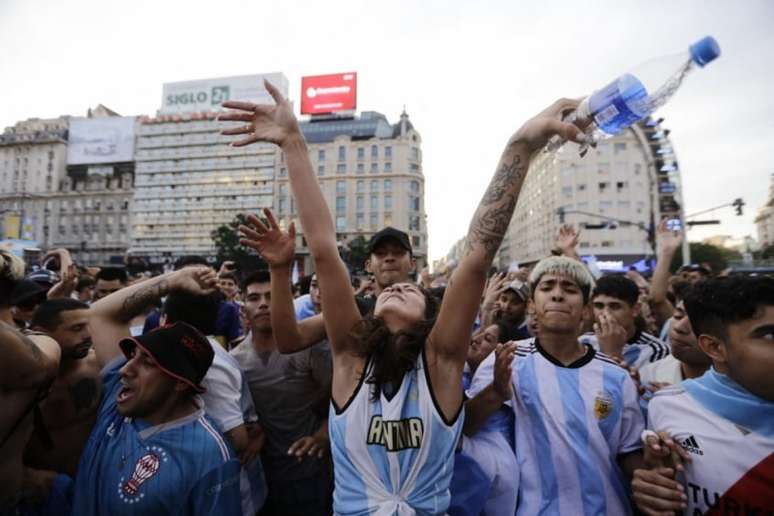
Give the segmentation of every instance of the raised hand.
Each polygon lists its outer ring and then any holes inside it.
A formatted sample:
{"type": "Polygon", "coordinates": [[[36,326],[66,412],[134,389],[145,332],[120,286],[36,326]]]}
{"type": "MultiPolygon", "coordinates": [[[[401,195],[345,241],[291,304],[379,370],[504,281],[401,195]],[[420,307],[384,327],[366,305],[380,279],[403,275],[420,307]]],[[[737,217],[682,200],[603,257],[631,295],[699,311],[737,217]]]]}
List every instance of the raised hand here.
{"type": "Polygon", "coordinates": [[[556,134],[564,139],[578,143],[586,142],[586,137],[576,125],[562,121],[563,117],[578,107],[581,101],[572,99],[562,98],[525,123],[511,139],[526,144],[531,153],[545,146],[549,139],[556,134]]]}
{"type": "Polygon", "coordinates": [[[484,294],[484,299],[482,304],[485,309],[492,309],[499,296],[506,288],[509,282],[509,280],[506,273],[497,273],[490,278],[484,294]]]}
{"type": "Polygon", "coordinates": [[[169,281],[169,291],[183,291],[195,295],[209,295],[216,291],[218,279],[216,273],[212,268],[204,266],[198,267],[186,267],[171,274],[169,281]]]}
{"type": "Polygon", "coordinates": [[[276,105],[259,105],[248,102],[234,101],[223,102],[223,107],[234,109],[219,116],[218,121],[230,121],[245,122],[245,125],[223,130],[220,134],[227,135],[247,135],[246,137],[230,144],[235,147],[243,146],[262,141],[276,144],[281,146],[291,138],[300,135],[300,130],[290,104],[272,84],[264,79],[264,86],[276,103],[276,105]]]}
{"type": "Polygon", "coordinates": [[[572,225],[566,224],[560,227],[556,240],[556,247],[561,251],[563,255],[568,256],[575,254],[575,250],[579,242],[580,232],[575,230],[572,225]]]}
{"type": "Polygon", "coordinates": [[[683,231],[671,230],[667,227],[667,219],[663,218],[659,223],[656,230],[656,235],[657,249],[662,252],[667,252],[673,254],[680,246],[683,239],[683,231]]]}
{"type": "Polygon", "coordinates": [[[255,249],[271,267],[288,266],[293,263],[295,252],[295,241],[296,233],[295,226],[292,221],[286,233],[281,230],[271,210],[264,208],[264,213],[267,219],[268,227],[254,214],[248,215],[248,221],[252,227],[241,225],[238,229],[243,236],[240,241],[243,245],[255,249]]]}
{"type": "Polygon", "coordinates": [[[513,395],[512,378],[512,363],[515,355],[516,345],[515,341],[496,345],[495,352],[494,386],[497,393],[504,402],[511,400],[513,395]]]}

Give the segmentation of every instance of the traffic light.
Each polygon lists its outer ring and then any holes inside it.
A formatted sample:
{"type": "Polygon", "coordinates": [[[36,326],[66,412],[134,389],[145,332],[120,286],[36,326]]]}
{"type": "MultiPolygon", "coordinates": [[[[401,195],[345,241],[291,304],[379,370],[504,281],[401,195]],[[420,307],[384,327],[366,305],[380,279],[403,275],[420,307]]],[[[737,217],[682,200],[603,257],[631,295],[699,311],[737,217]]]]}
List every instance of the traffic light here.
{"type": "Polygon", "coordinates": [[[564,224],[565,222],[565,211],[563,207],[561,207],[557,209],[557,213],[559,217],[559,220],[560,224],[564,224]]]}
{"type": "Polygon", "coordinates": [[[743,207],[745,204],[742,198],[737,198],[732,204],[735,208],[736,211],[736,215],[739,216],[743,215],[743,207]]]}

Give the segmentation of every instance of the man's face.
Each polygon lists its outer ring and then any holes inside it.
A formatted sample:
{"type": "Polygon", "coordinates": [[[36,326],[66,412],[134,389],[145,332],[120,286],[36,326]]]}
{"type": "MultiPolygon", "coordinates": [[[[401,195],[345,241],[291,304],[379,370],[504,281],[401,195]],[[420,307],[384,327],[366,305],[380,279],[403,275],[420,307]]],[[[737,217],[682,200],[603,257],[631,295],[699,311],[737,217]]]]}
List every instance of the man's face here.
{"type": "Polygon", "coordinates": [[[318,283],[316,273],[311,280],[309,293],[311,302],[313,303],[316,314],[321,312],[321,295],[318,283]]]}
{"type": "Polygon", "coordinates": [[[94,286],[89,286],[82,289],[78,294],[78,299],[79,301],[88,303],[91,302],[94,296],[94,286]]]}
{"type": "Polygon", "coordinates": [[[705,278],[705,275],[701,271],[695,270],[688,270],[690,271],[683,272],[682,275],[683,278],[693,284],[705,278]]]}
{"type": "Polygon", "coordinates": [[[515,291],[508,289],[500,294],[495,304],[495,319],[505,319],[510,322],[517,324],[523,322],[526,310],[526,303],[515,291]]]}
{"type": "Polygon", "coordinates": [[[246,287],[246,291],[244,294],[244,304],[242,308],[244,312],[247,323],[254,331],[261,332],[271,331],[270,309],[271,291],[270,283],[252,283],[246,287]]]}
{"type": "Polygon", "coordinates": [[[467,359],[468,364],[473,368],[477,367],[495,348],[498,342],[499,336],[499,327],[496,325],[492,325],[480,331],[472,337],[467,359]]]}
{"type": "Polygon", "coordinates": [[[546,273],[540,279],[535,289],[531,303],[537,322],[537,329],[538,333],[548,332],[553,333],[579,335],[586,306],[581,289],[575,281],[570,277],[558,274],[546,273]]]}
{"type": "Polygon", "coordinates": [[[119,290],[124,287],[120,280],[116,279],[117,280],[106,281],[108,280],[99,279],[96,283],[94,295],[94,301],[101,299],[119,290]]]}
{"type": "Polygon", "coordinates": [[[92,346],[92,342],[89,324],[89,309],[77,309],[65,311],[60,313],[61,322],[54,331],[46,331],[60,346],[63,358],[76,359],[81,359],[87,356],[92,346]]]}
{"type": "Polygon", "coordinates": [[[774,377],[772,373],[774,369],[774,305],[761,306],[751,319],[728,325],[727,357],[726,357],[729,376],[752,393],[774,403],[774,377]]]}
{"type": "Polygon", "coordinates": [[[711,366],[711,359],[699,348],[697,339],[694,333],[689,319],[685,311],[683,302],[681,300],[676,307],[672,318],[672,322],[669,328],[668,334],[672,352],[675,358],[681,362],[694,366],[707,367],[711,366]]]}
{"type": "Polygon", "coordinates": [[[154,413],[174,395],[176,381],[161,370],[149,355],[140,348],[136,346],[127,363],[119,371],[122,386],[117,395],[117,410],[122,416],[146,419],[153,419],[154,413]]]}
{"type": "Polygon", "coordinates": [[[409,275],[413,270],[415,266],[415,261],[411,254],[395,240],[389,239],[383,239],[373,251],[366,262],[366,270],[373,275],[379,290],[386,288],[395,283],[404,282],[409,281],[409,275]]]}
{"type": "Polygon", "coordinates": [[[229,279],[219,279],[218,283],[220,289],[228,300],[233,300],[236,296],[238,292],[238,286],[233,280],[229,279]]]}
{"type": "Polygon", "coordinates": [[[603,294],[595,296],[592,300],[592,305],[595,321],[599,322],[600,316],[604,313],[615,320],[619,324],[629,333],[635,332],[635,319],[640,311],[638,302],[633,306],[620,299],[603,294]]]}

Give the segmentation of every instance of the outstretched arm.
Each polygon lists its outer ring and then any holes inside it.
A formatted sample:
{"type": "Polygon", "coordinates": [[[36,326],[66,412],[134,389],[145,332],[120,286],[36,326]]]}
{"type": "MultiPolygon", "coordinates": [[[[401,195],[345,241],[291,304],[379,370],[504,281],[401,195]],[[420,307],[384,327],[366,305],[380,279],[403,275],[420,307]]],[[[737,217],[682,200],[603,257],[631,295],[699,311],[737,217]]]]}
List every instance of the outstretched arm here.
{"type": "Polygon", "coordinates": [[[148,307],[158,303],[168,293],[176,290],[187,291],[195,294],[206,295],[214,292],[217,285],[217,275],[208,267],[188,267],[178,271],[172,272],[143,281],[122,289],[101,299],[92,305],[90,322],[96,355],[100,364],[104,365],[121,354],[118,344],[120,340],[130,336],[129,321],[144,311],[148,307]]]}
{"type": "Polygon", "coordinates": [[[657,253],[657,261],[651,282],[650,295],[651,301],[659,326],[672,316],[674,308],[667,298],[668,283],[671,274],[670,267],[675,254],[681,244],[683,236],[681,232],[668,229],[667,220],[663,219],[658,225],[656,231],[657,253]]]}
{"type": "Polygon", "coordinates": [[[225,102],[224,107],[238,110],[221,115],[218,119],[248,122],[244,126],[223,131],[223,134],[242,134],[248,136],[232,145],[241,146],[261,141],[271,142],[280,146],[285,155],[292,192],[295,198],[303,231],[316,265],[323,306],[337,307],[324,318],[326,331],[330,342],[336,374],[334,379],[333,396],[336,403],[347,400],[357,384],[358,378],[362,371],[364,359],[358,356],[349,333],[362,318],[353,297],[348,271],[338,252],[334,225],[330,211],[324,199],[310,161],[306,144],[290,105],[273,85],[265,81],[264,85],[275,101],[276,105],[258,105],[242,102],[225,102]]]}
{"type": "Polygon", "coordinates": [[[563,114],[577,107],[578,101],[563,98],[527,122],[509,140],[501,157],[494,176],[472,219],[467,236],[465,254],[450,280],[437,321],[428,339],[427,349],[429,369],[436,396],[446,415],[454,414],[461,401],[460,378],[469,343],[468,339],[478,307],[488,270],[510,222],[528,167],[531,154],[543,147],[551,136],[558,134],[569,140],[580,142],[585,138],[576,126],[560,121],[563,114]],[[451,408],[448,413],[444,407],[451,408]]]}

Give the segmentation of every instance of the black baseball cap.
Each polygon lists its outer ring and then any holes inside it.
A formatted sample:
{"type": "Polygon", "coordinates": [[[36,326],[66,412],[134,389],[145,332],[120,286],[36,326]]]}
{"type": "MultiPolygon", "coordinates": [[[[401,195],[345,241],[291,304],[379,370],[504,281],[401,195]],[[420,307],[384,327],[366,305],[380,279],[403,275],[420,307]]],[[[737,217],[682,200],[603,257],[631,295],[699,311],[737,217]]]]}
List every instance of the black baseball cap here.
{"type": "Polygon", "coordinates": [[[206,389],[200,384],[213,361],[214,352],[210,343],[204,335],[191,325],[181,322],[161,327],[140,336],[123,339],[118,343],[121,349],[128,359],[135,347],[139,347],[150,356],[157,366],[166,374],[177,380],[190,385],[196,392],[203,393],[206,389]]]}
{"type": "Polygon", "coordinates": [[[9,297],[9,305],[14,306],[21,306],[35,304],[40,304],[46,300],[46,294],[47,290],[38,283],[30,279],[23,279],[18,281],[17,281],[9,297]]]}
{"type": "Polygon", "coordinates": [[[412,254],[413,252],[408,235],[404,232],[389,226],[388,226],[375,233],[370,240],[367,249],[369,254],[373,253],[374,249],[385,239],[394,239],[404,248],[412,254]]]}

